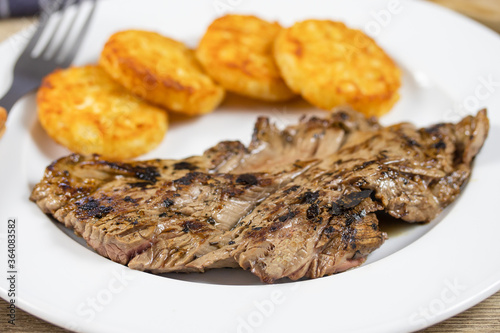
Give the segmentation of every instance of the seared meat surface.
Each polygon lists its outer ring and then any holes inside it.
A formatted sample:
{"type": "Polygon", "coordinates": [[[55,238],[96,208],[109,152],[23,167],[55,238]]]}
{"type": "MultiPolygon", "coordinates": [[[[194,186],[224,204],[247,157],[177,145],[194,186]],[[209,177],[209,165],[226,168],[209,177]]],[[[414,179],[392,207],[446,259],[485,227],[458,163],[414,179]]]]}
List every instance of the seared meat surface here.
{"type": "Polygon", "coordinates": [[[235,172],[239,173],[248,172],[280,170],[287,165],[293,163],[297,160],[308,160],[326,157],[335,152],[341,147],[358,138],[359,134],[363,132],[370,133],[381,127],[374,119],[368,119],[359,113],[345,110],[331,114],[329,118],[302,118],[298,124],[289,126],[281,131],[265,117],[259,117],[256,123],[253,135],[246,154],[236,163],[227,163],[217,171],[222,172],[235,172]]]}
{"type": "Polygon", "coordinates": [[[303,118],[299,124],[288,127],[281,131],[264,117],[258,119],[251,143],[248,148],[239,142],[222,142],[209,149],[201,156],[195,156],[180,160],[156,160],[126,163],[105,161],[96,156],[71,155],[54,162],[47,168],[44,178],[34,189],[31,197],[45,212],[50,214],[80,235],[100,254],[125,265],[132,257],[156,244],[155,249],[167,240],[175,250],[181,247],[174,242],[187,242],[192,251],[179,251],[175,257],[167,256],[161,266],[164,271],[168,262],[179,270],[179,255],[184,252],[186,258],[194,258],[193,249],[206,248],[205,239],[216,231],[227,231],[258,202],[297,175],[310,163],[293,163],[303,157],[310,159],[323,157],[334,152],[355,133],[361,128],[366,131],[375,130],[378,125],[354,112],[344,111],[332,115],[329,119],[303,118]],[[257,173],[269,168],[276,170],[272,175],[257,173]],[[220,172],[238,172],[238,177],[220,172]],[[248,169],[254,173],[250,174],[243,173],[248,169]],[[204,236],[196,238],[194,234],[204,236]]]}
{"type": "Polygon", "coordinates": [[[471,157],[477,154],[488,133],[488,122],[485,112],[481,112],[475,117],[468,117],[458,124],[440,124],[420,130],[409,124],[401,124],[379,129],[355,144],[347,144],[337,152],[323,159],[321,163],[304,172],[287,186],[267,198],[232,230],[224,235],[216,237],[220,248],[198,258],[187,266],[202,270],[226,265],[233,266],[232,260],[245,269],[249,269],[264,281],[269,282],[285,277],[296,279],[306,276],[314,278],[344,270],[358,265],[364,261],[367,255],[383,243],[385,235],[379,231],[375,211],[383,210],[393,216],[408,222],[425,222],[431,220],[455,199],[470,175],[471,157]]]}
{"type": "Polygon", "coordinates": [[[424,222],[432,219],[454,200],[469,177],[473,158],[479,151],[488,133],[488,122],[485,111],[465,118],[459,124],[438,124],[421,130],[406,122],[385,128],[353,111],[340,111],[325,119],[314,118],[302,119],[299,124],[279,130],[265,118],[258,118],[251,144],[247,147],[238,142],[222,142],[201,155],[181,160],[156,160],[126,163],[105,161],[96,156],[89,157],[73,155],[57,160],[47,168],[44,178],[34,189],[31,197],[42,209],[86,239],[87,243],[100,254],[135,269],[157,272],[200,272],[217,267],[240,267],[250,270],[265,282],[271,283],[280,278],[299,279],[303,277],[315,278],[343,271],[361,264],[367,256],[384,242],[386,235],[379,230],[375,212],[381,210],[405,222],[424,222]]]}

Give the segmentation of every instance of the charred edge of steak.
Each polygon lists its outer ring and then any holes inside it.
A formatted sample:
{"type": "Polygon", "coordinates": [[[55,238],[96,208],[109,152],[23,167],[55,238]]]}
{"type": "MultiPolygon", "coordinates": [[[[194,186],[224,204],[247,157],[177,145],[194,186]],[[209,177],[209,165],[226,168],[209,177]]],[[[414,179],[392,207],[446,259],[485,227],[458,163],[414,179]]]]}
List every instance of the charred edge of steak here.
{"type": "Polygon", "coordinates": [[[145,166],[135,165],[127,163],[117,162],[112,162],[103,160],[99,160],[94,163],[99,165],[103,165],[108,167],[113,170],[127,174],[144,181],[152,184],[156,183],[157,179],[160,175],[158,168],[154,166],[145,166]]]}
{"type": "MultiPolygon", "coordinates": [[[[252,226],[251,230],[243,235],[245,239],[256,239],[261,240],[265,239],[268,234],[278,231],[286,225],[285,222],[295,217],[300,212],[297,210],[289,210],[287,213],[277,217],[271,224],[264,226],[252,226]]],[[[234,240],[233,243],[234,245],[234,240]]]]}
{"type": "Polygon", "coordinates": [[[289,194],[290,192],[294,192],[298,190],[299,188],[300,190],[300,186],[299,185],[296,185],[292,186],[283,191],[285,194],[289,194]]]}
{"type": "Polygon", "coordinates": [[[102,205],[100,201],[91,197],[75,202],[77,206],[77,215],[83,215],[84,217],[101,219],[108,214],[113,211],[113,207],[109,206],[102,205]]]}
{"type": "Polygon", "coordinates": [[[359,192],[352,192],[342,197],[337,201],[331,203],[330,209],[330,213],[335,216],[340,215],[345,211],[353,208],[360,204],[363,200],[367,198],[372,194],[373,190],[363,190],[359,192]]]}
{"type": "Polygon", "coordinates": [[[174,201],[172,199],[168,198],[164,200],[163,203],[165,208],[167,208],[173,205],[174,203],[174,201]]]}
{"type": "Polygon", "coordinates": [[[245,155],[249,153],[248,149],[239,141],[223,141],[208,149],[203,153],[203,157],[210,161],[211,166],[209,171],[216,171],[233,157],[241,155],[245,155]]]}
{"type": "Polygon", "coordinates": [[[296,216],[298,212],[296,211],[291,211],[289,210],[287,214],[282,215],[278,217],[278,221],[280,222],[284,222],[296,216]]]}
{"type": "Polygon", "coordinates": [[[311,204],[315,202],[319,197],[319,190],[315,192],[308,191],[302,195],[299,199],[302,203],[306,203],[311,204]]]}
{"type": "Polygon", "coordinates": [[[146,181],[142,181],[144,182],[138,182],[128,183],[128,185],[132,188],[140,188],[144,189],[150,185],[153,185],[153,183],[146,181]]]}
{"type": "Polygon", "coordinates": [[[199,167],[193,164],[188,162],[183,161],[181,162],[176,163],[172,166],[174,166],[174,170],[186,170],[193,171],[199,169],[199,167]]]}
{"type": "Polygon", "coordinates": [[[192,184],[195,180],[199,181],[202,183],[206,183],[210,178],[211,180],[211,176],[205,173],[199,172],[189,172],[184,176],[173,181],[174,184],[183,185],[187,186],[188,185],[192,184]]]}
{"type": "Polygon", "coordinates": [[[205,224],[199,221],[186,221],[182,223],[183,229],[181,230],[185,233],[192,232],[198,232],[205,228],[206,226],[205,224]]]}
{"type": "Polygon", "coordinates": [[[247,185],[253,186],[258,184],[258,180],[256,176],[252,174],[243,174],[239,175],[235,182],[238,184],[247,185]]]}

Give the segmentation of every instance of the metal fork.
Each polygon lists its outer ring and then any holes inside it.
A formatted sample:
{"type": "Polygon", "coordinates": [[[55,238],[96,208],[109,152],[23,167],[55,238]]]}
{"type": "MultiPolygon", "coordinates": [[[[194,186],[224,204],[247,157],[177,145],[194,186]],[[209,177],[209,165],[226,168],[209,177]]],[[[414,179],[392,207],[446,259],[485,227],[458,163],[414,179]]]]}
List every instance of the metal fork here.
{"type": "Polygon", "coordinates": [[[6,109],[7,113],[11,110],[13,106],[21,97],[39,86],[43,77],[58,68],[64,68],[69,66],[74,58],[88,28],[96,6],[96,0],[57,0],[51,3],[51,8],[48,8],[42,16],[38,27],[30,40],[18,59],[15,65],[12,85],[3,98],[0,99],[0,106],[6,109]],[[63,34],[62,38],[57,38],[57,32],[62,28],[61,23],[65,21],[65,16],[67,17],[69,10],[74,4],[76,13],[63,34]],[[46,43],[40,46],[38,45],[42,35],[52,19],[55,23],[55,26],[46,43]],[[86,17],[82,16],[83,21],[79,27],[75,23],[81,15],[83,3],[90,3],[91,8],[86,11],[86,17]],[[41,51],[34,55],[32,55],[36,47],[41,47],[41,51]],[[70,39],[71,32],[77,36],[70,39]],[[59,15],[52,15],[59,11],[59,15]]]}

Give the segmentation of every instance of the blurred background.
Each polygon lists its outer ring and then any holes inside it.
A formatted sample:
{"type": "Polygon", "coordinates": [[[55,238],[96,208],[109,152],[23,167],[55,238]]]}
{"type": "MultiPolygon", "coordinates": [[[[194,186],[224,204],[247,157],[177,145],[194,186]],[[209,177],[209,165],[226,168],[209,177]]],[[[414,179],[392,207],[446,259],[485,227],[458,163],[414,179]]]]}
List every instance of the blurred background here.
{"type": "MultiPolygon", "coordinates": [[[[40,11],[40,9],[50,5],[51,2],[58,1],[74,1],[72,0],[0,0],[0,41],[1,41],[25,27],[28,26],[36,20],[36,16],[40,11]]],[[[478,21],[496,31],[500,33],[500,0],[424,0],[444,6],[468,16],[478,21]]]]}
{"type": "Polygon", "coordinates": [[[500,0],[428,0],[430,1],[445,6],[468,16],[480,22],[498,32],[500,32],[500,0]]]}

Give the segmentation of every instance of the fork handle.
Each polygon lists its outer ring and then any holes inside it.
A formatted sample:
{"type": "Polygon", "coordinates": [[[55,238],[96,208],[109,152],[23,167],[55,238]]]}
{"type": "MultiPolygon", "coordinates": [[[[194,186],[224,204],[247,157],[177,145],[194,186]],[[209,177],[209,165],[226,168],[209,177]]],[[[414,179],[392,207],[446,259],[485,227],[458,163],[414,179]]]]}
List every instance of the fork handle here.
{"type": "Polygon", "coordinates": [[[8,114],[12,108],[17,101],[23,96],[27,93],[38,87],[40,83],[35,81],[32,79],[26,78],[22,76],[15,76],[11,86],[4,96],[0,100],[0,106],[5,108],[8,114]]]}

